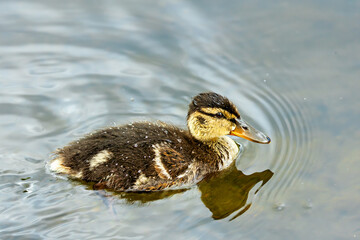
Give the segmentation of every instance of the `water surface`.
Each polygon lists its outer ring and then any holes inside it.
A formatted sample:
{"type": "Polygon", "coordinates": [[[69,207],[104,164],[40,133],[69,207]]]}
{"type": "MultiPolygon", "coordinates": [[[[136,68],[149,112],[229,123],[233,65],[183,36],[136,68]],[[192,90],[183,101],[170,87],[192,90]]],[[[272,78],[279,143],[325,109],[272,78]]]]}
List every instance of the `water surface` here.
{"type": "Polygon", "coordinates": [[[173,239],[355,239],[360,237],[360,174],[359,92],[360,88],[360,4],[356,1],[304,1],[300,3],[247,1],[121,1],[78,1],[64,2],[39,0],[33,1],[5,1],[0,2],[1,33],[0,44],[0,210],[0,237],[6,239],[161,239],[169,236],[173,239]],[[46,166],[54,150],[94,129],[141,120],[162,120],[184,127],[188,104],[192,96],[205,91],[215,91],[226,96],[236,104],[245,119],[270,136],[272,140],[271,145],[261,145],[237,139],[243,151],[229,170],[205,180],[191,189],[150,194],[129,194],[95,191],[88,185],[55,176],[47,171],[46,166]]]}

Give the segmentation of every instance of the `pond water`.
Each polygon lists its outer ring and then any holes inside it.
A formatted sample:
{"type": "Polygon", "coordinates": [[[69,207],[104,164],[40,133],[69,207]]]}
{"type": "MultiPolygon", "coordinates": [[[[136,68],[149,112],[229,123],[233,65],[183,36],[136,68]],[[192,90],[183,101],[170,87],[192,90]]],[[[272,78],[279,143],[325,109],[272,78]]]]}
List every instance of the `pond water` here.
{"type": "Polygon", "coordinates": [[[13,1],[0,1],[1,34],[0,43],[0,239],[300,239],[360,239],[360,131],[359,127],[360,113],[360,1],[323,0],[290,2],[278,1],[120,1],[55,1],[51,0],[13,1]],[[184,127],[189,102],[192,96],[204,91],[215,91],[226,96],[236,104],[246,120],[271,137],[271,145],[261,145],[236,138],[243,151],[230,169],[187,190],[139,194],[112,193],[92,190],[90,186],[53,175],[45,168],[54,150],[94,129],[141,120],[162,120],[184,127]]]}

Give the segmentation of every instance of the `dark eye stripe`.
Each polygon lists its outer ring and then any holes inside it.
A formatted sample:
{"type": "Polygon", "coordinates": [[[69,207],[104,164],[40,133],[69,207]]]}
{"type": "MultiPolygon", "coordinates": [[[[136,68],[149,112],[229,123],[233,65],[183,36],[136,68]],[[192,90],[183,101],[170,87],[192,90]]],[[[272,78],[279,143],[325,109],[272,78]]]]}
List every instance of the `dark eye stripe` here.
{"type": "Polygon", "coordinates": [[[200,113],[213,117],[218,118],[222,118],[227,119],[224,115],[220,116],[216,114],[213,114],[205,112],[201,110],[199,110],[200,113]]]}

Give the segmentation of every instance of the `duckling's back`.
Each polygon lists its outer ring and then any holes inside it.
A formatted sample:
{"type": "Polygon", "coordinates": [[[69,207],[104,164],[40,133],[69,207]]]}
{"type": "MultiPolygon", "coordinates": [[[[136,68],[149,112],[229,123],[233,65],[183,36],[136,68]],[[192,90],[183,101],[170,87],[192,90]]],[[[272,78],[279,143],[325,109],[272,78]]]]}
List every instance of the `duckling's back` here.
{"type": "Polygon", "coordinates": [[[56,156],[50,163],[50,169],[56,172],[68,174],[70,177],[96,183],[97,186],[121,191],[128,190],[157,190],[181,185],[187,182],[191,182],[196,181],[197,176],[201,175],[202,168],[201,163],[194,161],[195,157],[193,152],[202,155],[212,155],[211,150],[197,142],[190,135],[187,131],[159,122],[155,123],[143,122],[130,124],[101,130],[86,136],[78,141],[73,142],[67,146],[57,151],[56,156]],[[194,147],[199,148],[194,151],[194,147]]]}

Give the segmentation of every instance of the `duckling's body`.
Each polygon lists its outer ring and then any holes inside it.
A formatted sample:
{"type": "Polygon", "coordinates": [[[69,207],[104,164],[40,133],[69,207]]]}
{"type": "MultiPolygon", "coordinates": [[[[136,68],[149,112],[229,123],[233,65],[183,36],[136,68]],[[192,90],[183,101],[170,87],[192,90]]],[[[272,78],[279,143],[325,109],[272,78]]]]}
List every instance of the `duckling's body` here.
{"type": "Polygon", "coordinates": [[[168,188],[181,187],[193,184],[201,180],[209,173],[224,169],[229,166],[238,153],[239,148],[234,141],[224,134],[232,134],[237,126],[234,119],[241,119],[234,105],[226,98],[214,93],[206,93],[196,96],[190,106],[188,117],[189,132],[161,122],[152,123],[148,122],[138,122],[126,125],[104,129],[90,134],[79,140],[72,143],[57,151],[56,156],[50,163],[50,169],[55,172],[67,174],[73,178],[95,183],[98,186],[119,191],[142,191],[159,190],[168,188]],[[218,124],[218,128],[214,128],[214,124],[218,124]],[[214,103],[214,98],[219,101],[214,103]]]}
{"type": "Polygon", "coordinates": [[[176,187],[194,183],[202,179],[207,173],[221,170],[228,167],[238,152],[238,148],[234,141],[225,136],[215,143],[216,147],[210,146],[191,137],[189,132],[161,122],[154,123],[144,122],[140,122],[118,127],[114,127],[98,131],[58,151],[59,157],[50,164],[52,170],[69,174],[71,177],[97,183],[102,183],[105,187],[120,191],[129,190],[158,190],[170,187],[176,187]]]}

